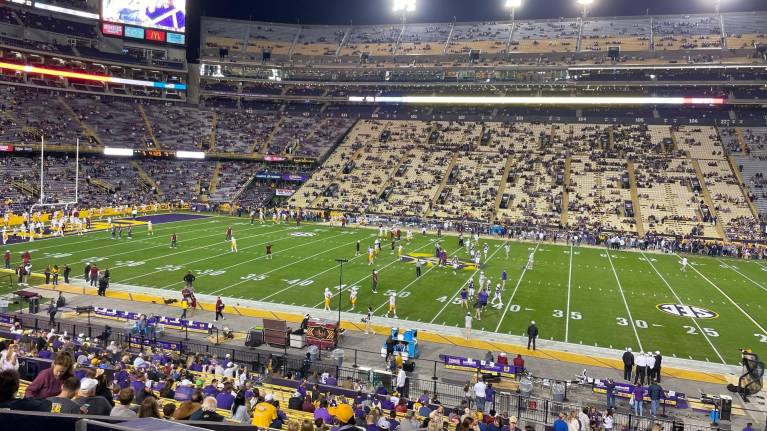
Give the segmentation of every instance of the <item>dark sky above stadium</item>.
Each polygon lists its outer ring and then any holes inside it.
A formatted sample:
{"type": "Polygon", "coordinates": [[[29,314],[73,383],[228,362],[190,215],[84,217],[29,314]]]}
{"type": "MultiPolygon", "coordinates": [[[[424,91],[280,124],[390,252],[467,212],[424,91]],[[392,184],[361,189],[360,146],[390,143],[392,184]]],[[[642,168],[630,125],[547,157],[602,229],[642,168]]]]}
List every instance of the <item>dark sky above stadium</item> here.
{"type": "MultiPolygon", "coordinates": [[[[189,30],[190,58],[196,58],[196,51],[193,47],[199,46],[199,28],[194,17],[206,16],[292,23],[300,22],[306,24],[349,24],[350,20],[357,24],[373,24],[397,22],[402,19],[391,12],[392,0],[200,0],[187,2],[191,19],[189,30]]],[[[417,10],[407,20],[415,22],[445,22],[455,20],[462,21],[499,20],[508,19],[508,13],[503,7],[505,0],[417,0],[417,10]]],[[[646,13],[659,14],[699,13],[712,11],[716,0],[596,0],[590,10],[590,16],[642,15],[646,13]]],[[[517,17],[533,19],[579,16],[580,10],[574,0],[523,0],[523,5],[517,12],[517,17]]],[[[767,0],[721,0],[721,11],[742,11],[767,10],[767,0]]]]}

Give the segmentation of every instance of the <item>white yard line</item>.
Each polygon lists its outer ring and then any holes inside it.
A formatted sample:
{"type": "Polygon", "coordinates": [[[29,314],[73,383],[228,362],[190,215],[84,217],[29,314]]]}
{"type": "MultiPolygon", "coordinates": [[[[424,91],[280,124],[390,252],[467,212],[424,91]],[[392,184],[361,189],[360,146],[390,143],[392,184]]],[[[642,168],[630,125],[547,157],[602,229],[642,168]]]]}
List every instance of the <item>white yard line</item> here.
{"type": "Polygon", "coordinates": [[[567,342],[569,341],[569,322],[571,299],[572,272],[572,266],[573,256],[574,252],[572,244],[570,245],[569,260],[568,280],[567,299],[566,304],[565,327],[565,337],[564,341],[567,342]]]}
{"type": "MultiPolygon", "coordinates": [[[[395,296],[404,291],[409,287],[426,276],[430,272],[434,269],[440,265],[434,265],[425,271],[421,276],[416,278],[402,288],[397,291],[395,296]]],[[[382,305],[373,310],[374,314],[389,303],[388,298],[382,305]]],[[[464,247],[458,247],[450,252],[450,255],[454,255],[457,251],[462,249],[464,247]]],[[[449,264],[443,268],[450,268],[449,264]]]]}
{"type": "Polygon", "coordinates": [[[751,321],[763,334],[767,335],[767,330],[763,327],[756,321],[736,302],[731,298],[720,288],[707,277],[697,270],[693,265],[689,265],[697,274],[705,280],[736,307],[739,311],[751,321]]]}
{"type": "Polygon", "coordinates": [[[719,262],[725,265],[730,269],[731,269],[735,272],[755,285],[765,291],[767,291],[767,287],[766,289],[765,286],[749,277],[741,272],[733,265],[726,263],[720,259],[717,259],[719,262]]]}
{"type": "MultiPolygon", "coordinates": [[[[98,234],[105,233],[109,234],[110,230],[93,230],[88,232],[83,236],[79,236],[73,233],[69,233],[62,237],[49,237],[35,240],[34,242],[25,241],[20,243],[8,244],[8,246],[18,246],[25,245],[29,248],[35,247],[40,252],[47,250],[63,247],[71,247],[74,245],[79,245],[92,242],[109,240],[109,237],[101,237],[86,239],[73,243],[62,243],[57,241],[52,244],[39,247],[38,242],[51,242],[58,239],[66,239],[76,237],[86,238],[98,234]]],[[[188,219],[162,223],[158,225],[160,226],[173,223],[183,223],[204,220],[202,219],[188,219]]],[[[152,239],[152,236],[141,239],[137,239],[132,242],[137,242],[152,239]]],[[[157,232],[161,231],[160,227],[153,230],[157,232]]],[[[169,230],[175,229],[175,226],[168,229],[169,230]]],[[[210,223],[214,221],[210,220],[207,222],[210,223]]]]}
{"type": "MultiPolygon", "coordinates": [[[[475,273],[472,273],[453,295],[448,300],[442,308],[428,323],[433,323],[444,311],[453,301],[460,293],[462,289],[466,286],[473,277],[475,273]]],[[[502,247],[503,246],[499,246],[490,256],[485,263],[489,262],[502,247]]]]}
{"type": "MultiPolygon", "coordinates": [[[[686,305],[671,286],[663,275],[660,273],[647,255],[642,251],[641,253],[645,260],[652,268],[664,283],[680,305],[686,305]]],[[[703,336],[719,358],[722,363],[723,364],[727,365],[727,363],[713,343],[707,335],[694,317],[690,317],[690,319],[697,328],[698,332],[703,336]]]]}
{"type": "MultiPolygon", "coordinates": [[[[135,253],[162,247],[168,247],[168,243],[164,241],[160,244],[142,248],[136,248],[123,252],[108,255],[106,259],[114,259],[114,257],[129,254],[137,254],[135,253]]],[[[205,238],[216,237],[216,236],[220,237],[222,233],[215,233],[217,234],[212,234],[200,236],[195,236],[192,240],[197,240],[205,238]]],[[[150,237],[143,240],[134,241],[125,239],[131,244],[142,242],[151,239],[156,239],[161,240],[160,237],[150,237]]],[[[121,243],[116,243],[112,243],[107,245],[86,250],[86,251],[90,251],[98,249],[111,247],[121,243]]],[[[201,229],[195,229],[182,232],[185,236],[191,233],[199,231],[200,230],[205,231],[209,228],[203,228],[201,229]]],[[[247,232],[253,230],[253,228],[247,228],[239,232],[247,232]]],[[[86,262],[88,258],[82,259],[78,262],[86,262]]],[[[254,236],[243,237],[246,238],[250,238],[254,236]]],[[[122,266],[114,266],[118,268],[122,266]]],[[[82,251],[78,251],[79,254],[82,251]]],[[[211,246],[209,245],[205,247],[211,246]]]]}
{"type": "MultiPolygon", "coordinates": [[[[298,286],[297,282],[296,284],[288,286],[264,297],[260,300],[262,301],[266,300],[274,296],[284,292],[298,286]]],[[[305,278],[306,279],[314,279],[336,268],[336,265],[332,265],[323,271],[317,273],[305,278]]],[[[362,257],[366,257],[367,254],[361,253],[357,256],[353,257],[348,261],[350,262],[362,257]]]]}
{"type": "MultiPolygon", "coordinates": [[[[509,309],[513,302],[514,297],[516,294],[520,286],[528,267],[527,261],[525,261],[523,270],[517,282],[510,298],[499,320],[494,332],[498,332],[505,317],[509,309]]],[[[532,254],[533,254],[533,258],[540,245],[540,242],[537,242],[532,254]]]]}
{"type": "MultiPolygon", "coordinates": [[[[380,274],[383,270],[396,263],[401,261],[401,258],[398,258],[383,266],[376,269],[380,274]]],[[[368,275],[346,286],[353,286],[358,284],[364,281],[371,276],[368,275]]],[[[425,247],[433,245],[435,243],[429,239],[429,242],[420,246],[413,251],[419,250],[425,247]]],[[[316,304],[313,308],[317,308],[324,304],[324,300],[316,304]]],[[[336,295],[341,293],[339,291],[336,295]]]]}
{"type": "Polygon", "coordinates": [[[625,307],[635,336],[637,341],[640,352],[644,351],[635,323],[625,296],[625,294],[618,276],[617,272],[613,263],[608,249],[606,247],[605,251],[607,255],[608,259],[617,283],[621,297],[625,307]]]}
{"type": "MultiPolygon", "coordinates": [[[[212,247],[212,245],[201,246],[165,255],[145,259],[144,262],[159,259],[163,259],[168,257],[193,251],[212,247]]],[[[291,238],[287,237],[263,242],[240,248],[242,250],[253,248],[270,242],[280,242],[291,238]]],[[[119,280],[120,283],[130,280],[140,278],[163,271],[162,269],[145,273],[139,275],[119,280]]],[[[199,262],[218,257],[220,257],[220,253],[216,255],[207,257],[183,263],[183,266],[199,262]]],[[[287,230],[286,228],[281,230],[275,231],[244,237],[242,238],[252,238],[260,236],[273,234],[287,230]]]]}
{"type": "MultiPolygon", "coordinates": [[[[292,262],[265,272],[261,273],[263,275],[269,274],[278,270],[293,266],[299,263],[342,247],[346,247],[350,244],[356,243],[357,239],[355,239],[350,242],[325,250],[292,262]]],[[[243,280],[239,282],[231,284],[228,286],[210,293],[215,294],[247,282],[251,282],[253,280],[243,280]]],[[[247,262],[242,262],[220,269],[227,269],[241,265],[241,264],[247,262]]],[[[264,258],[266,256],[261,256],[252,260],[252,261],[264,258]]],[[[331,238],[342,235],[343,233],[330,237],[331,238]]],[[[330,238],[323,238],[323,241],[330,238]]],[[[290,248],[284,250],[289,250],[290,248]]],[[[304,246],[305,244],[300,245],[304,246]]]]}

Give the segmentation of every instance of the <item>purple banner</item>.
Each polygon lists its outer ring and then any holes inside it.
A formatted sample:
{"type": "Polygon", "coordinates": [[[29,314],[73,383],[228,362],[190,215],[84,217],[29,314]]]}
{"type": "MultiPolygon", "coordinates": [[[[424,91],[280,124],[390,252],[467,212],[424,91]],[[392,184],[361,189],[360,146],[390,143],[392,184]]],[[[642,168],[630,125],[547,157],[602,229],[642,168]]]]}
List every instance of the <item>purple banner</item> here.
{"type": "MultiPolygon", "coordinates": [[[[179,319],[160,316],[147,316],[148,323],[152,325],[157,324],[164,325],[167,329],[186,330],[197,332],[203,332],[208,333],[212,326],[210,323],[179,319]]],[[[139,316],[144,313],[129,312],[101,307],[96,307],[93,312],[98,316],[129,321],[139,321],[139,316]]]]}
{"type": "Polygon", "coordinates": [[[483,360],[479,360],[463,357],[447,355],[440,355],[444,362],[445,368],[452,369],[476,372],[478,370],[485,373],[497,373],[504,377],[515,377],[515,367],[512,365],[504,365],[493,363],[488,363],[483,360]]]}

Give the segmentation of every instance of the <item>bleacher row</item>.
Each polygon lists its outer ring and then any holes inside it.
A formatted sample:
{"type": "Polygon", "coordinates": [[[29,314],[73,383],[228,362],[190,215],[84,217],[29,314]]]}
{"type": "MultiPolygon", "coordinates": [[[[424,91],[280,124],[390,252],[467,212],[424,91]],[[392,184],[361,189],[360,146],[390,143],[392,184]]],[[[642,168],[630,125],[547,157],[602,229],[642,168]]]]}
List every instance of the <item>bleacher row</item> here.
{"type": "Polygon", "coordinates": [[[766,30],[767,13],[727,13],[722,15],[654,16],[579,19],[565,18],[554,20],[519,20],[512,22],[444,23],[416,23],[370,26],[314,26],[204,18],[202,33],[203,54],[210,57],[219,57],[219,49],[228,49],[228,57],[241,59],[258,58],[265,50],[276,56],[288,56],[294,59],[329,56],[334,57],[357,57],[363,53],[376,57],[403,55],[440,56],[444,54],[466,54],[473,49],[492,54],[501,53],[527,53],[607,51],[608,47],[617,46],[627,52],[682,50],[694,49],[753,48],[754,44],[767,42],[766,30]]]}
{"type": "Polygon", "coordinates": [[[0,117],[0,141],[6,144],[37,144],[44,137],[47,144],[73,145],[79,137],[81,143],[96,147],[105,146],[140,149],[153,148],[191,151],[210,150],[235,153],[257,153],[314,157],[322,157],[353,123],[352,119],[324,117],[320,115],[305,117],[285,112],[261,112],[218,108],[204,109],[183,105],[155,102],[137,103],[126,99],[65,94],[60,96],[49,92],[3,85],[0,89],[0,103],[4,107],[0,117]]]}
{"type": "Polygon", "coordinates": [[[762,239],[758,216],[751,201],[765,203],[765,181],[758,171],[767,158],[759,159],[767,135],[763,129],[720,129],[709,126],[678,126],[536,123],[423,122],[398,120],[360,120],[337,149],[289,201],[296,207],[337,209],[398,216],[424,215],[442,219],[464,219],[488,222],[519,223],[644,234],[649,232],[733,240],[762,239]],[[749,156],[730,156],[719,135],[737,134],[750,136],[755,150],[748,149],[749,156]],[[745,159],[754,163],[744,168],[745,159]]]}

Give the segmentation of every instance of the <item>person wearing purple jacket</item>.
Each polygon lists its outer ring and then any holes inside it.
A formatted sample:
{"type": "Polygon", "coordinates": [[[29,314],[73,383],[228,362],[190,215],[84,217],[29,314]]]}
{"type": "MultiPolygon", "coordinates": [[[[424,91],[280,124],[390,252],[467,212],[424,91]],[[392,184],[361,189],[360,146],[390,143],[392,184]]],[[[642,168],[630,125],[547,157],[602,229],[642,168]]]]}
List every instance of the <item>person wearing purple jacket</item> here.
{"type": "Polygon", "coordinates": [[[25,398],[29,398],[42,399],[57,396],[61,391],[61,387],[64,380],[74,375],[74,359],[69,352],[60,352],[56,357],[51,367],[46,369],[39,373],[31,384],[27,388],[25,392],[25,398]]]}
{"type": "Polygon", "coordinates": [[[328,410],[328,401],[323,399],[320,403],[320,405],[314,412],[313,416],[315,420],[322,419],[325,424],[333,424],[333,419],[328,410]]]}
{"type": "Polygon", "coordinates": [[[643,414],[643,401],[645,393],[644,387],[640,385],[636,385],[633,390],[634,405],[633,406],[635,414],[642,416],[643,414]]]}
{"type": "Polygon", "coordinates": [[[235,397],[232,392],[232,384],[228,382],[223,385],[222,391],[215,396],[217,403],[217,407],[221,409],[229,410],[234,402],[235,397]]]}

